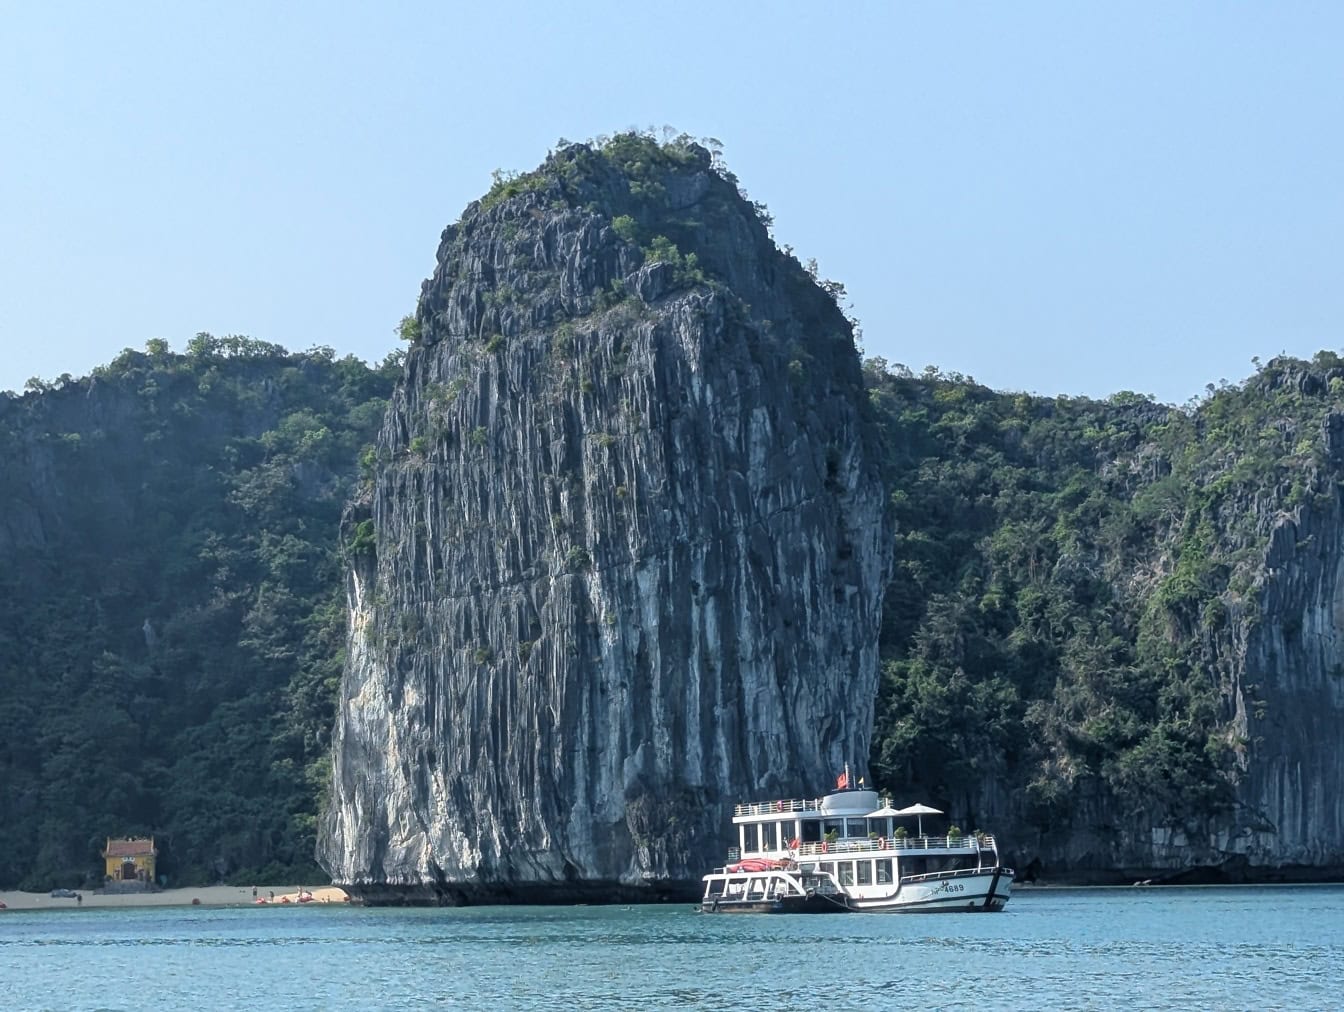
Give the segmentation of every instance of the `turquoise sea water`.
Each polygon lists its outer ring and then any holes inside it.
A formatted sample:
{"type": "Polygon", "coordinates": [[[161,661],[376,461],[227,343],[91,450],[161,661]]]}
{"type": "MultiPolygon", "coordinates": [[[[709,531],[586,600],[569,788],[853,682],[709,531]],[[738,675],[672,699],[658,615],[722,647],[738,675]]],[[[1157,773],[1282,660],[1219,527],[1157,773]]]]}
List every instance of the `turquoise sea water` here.
{"type": "Polygon", "coordinates": [[[418,909],[402,910],[342,907],[152,908],[0,913],[0,1006],[6,1009],[362,1009],[366,1008],[711,1009],[1229,1008],[1344,1009],[1344,887],[1308,887],[1020,891],[1002,914],[791,916],[706,916],[683,906],[418,909]]]}

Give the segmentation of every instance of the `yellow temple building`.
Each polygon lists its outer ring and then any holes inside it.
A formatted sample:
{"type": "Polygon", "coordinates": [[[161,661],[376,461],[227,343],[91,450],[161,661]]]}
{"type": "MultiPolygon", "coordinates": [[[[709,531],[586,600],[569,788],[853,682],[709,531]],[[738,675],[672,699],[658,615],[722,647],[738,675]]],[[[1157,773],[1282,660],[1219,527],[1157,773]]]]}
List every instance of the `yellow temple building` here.
{"type": "Polygon", "coordinates": [[[108,839],[103,856],[106,863],[106,878],[118,882],[141,882],[151,886],[155,881],[155,867],[157,852],[153,837],[145,838],[108,839]]]}

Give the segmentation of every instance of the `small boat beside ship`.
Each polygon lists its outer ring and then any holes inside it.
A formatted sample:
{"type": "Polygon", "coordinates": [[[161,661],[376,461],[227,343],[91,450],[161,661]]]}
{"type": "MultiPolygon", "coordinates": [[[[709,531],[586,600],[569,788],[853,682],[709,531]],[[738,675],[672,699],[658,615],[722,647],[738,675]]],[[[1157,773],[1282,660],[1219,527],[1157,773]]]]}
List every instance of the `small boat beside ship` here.
{"type": "MultiPolygon", "coordinates": [[[[736,806],[733,818],[739,845],[729,851],[729,862],[705,875],[701,911],[716,913],[941,912],[1002,910],[1010,897],[1013,869],[1002,866],[994,837],[980,832],[964,835],[952,829],[939,836],[923,835],[922,814],[942,814],[920,805],[898,810],[872,790],[839,786],[834,792],[817,799],[782,799],[736,806]],[[896,821],[908,817],[919,819],[915,836],[896,821]]],[[[848,773],[841,776],[840,785],[848,785],[848,773]]]]}

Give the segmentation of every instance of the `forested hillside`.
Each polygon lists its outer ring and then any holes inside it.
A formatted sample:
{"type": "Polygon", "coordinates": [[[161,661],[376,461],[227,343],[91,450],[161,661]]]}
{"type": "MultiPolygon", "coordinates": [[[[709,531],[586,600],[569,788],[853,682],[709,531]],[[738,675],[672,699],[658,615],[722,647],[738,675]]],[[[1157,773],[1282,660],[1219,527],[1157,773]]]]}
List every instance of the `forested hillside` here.
{"type": "Polygon", "coordinates": [[[162,854],[158,868],[176,885],[225,880],[303,881],[319,874],[313,862],[315,817],[326,785],[334,699],[343,659],[345,616],[337,530],[342,508],[354,488],[362,449],[372,441],[400,366],[394,358],[378,370],[320,348],[298,355],[261,342],[202,334],[180,355],[156,340],[143,353],[129,350],[86,379],[30,382],[27,394],[0,396],[0,595],[0,888],[86,884],[100,872],[99,852],[107,835],[155,834],[162,854]]]}
{"type": "MultiPolygon", "coordinates": [[[[868,418],[878,427],[894,526],[894,572],[886,592],[871,772],[902,799],[940,803],[971,823],[1007,831],[1017,853],[1063,870],[1151,862],[1168,868],[1242,852],[1261,862],[1333,866],[1339,700],[1344,697],[1344,617],[1338,587],[1344,435],[1344,361],[1325,351],[1309,363],[1282,357],[1180,409],[1124,393],[1103,401],[993,392],[966,378],[867,363],[868,418]]],[[[0,594],[0,887],[91,883],[106,835],[156,834],[171,883],[314,879],[315,822],[325,795],[346,628],[339,524],[401,368],[394,358],[377,370],[321,349],[299,354],[249,340],[201,335],[180,355],[156,341],[77,381],[68,377],[0,398],[0,594]]]]}
{"type": "Polygon", "coordinates": [[[1310,362],[1276,358],[1242,385],[1209,386],[1207,396],[1181,410],[1124,393],[1105,401],[996,393],[961,377],[868,363],[869,396],[883,430],[897,527],[895,572],[888,590],[873,762],[878,779],[906,796],[931,796],[973,820],[1005,817],[1028,852],[1030,833],[1111,838],[1150,826],[1179,827],[1191,840],[1221,837],[1220,848],[1233,849],[1227,828],[1237,821],[1273,836],[1281,832],[1274,814],[1238,787],[1259,752],[1291,753],[1299,699],[1266,703],[1263,681],[1287,686],[1306,675],[1287,666],[1291,643],[1270,648],[1260,670],[1247,670],[1248,642],[1261,623],[1282,621],[1287,640],[1303,638],[1302,616],[1278,615],[1263,590],[1279,570],[1265,563],[1274,530],[1294,529],[1296,561],[1329,553],[1308,533],[1315,513],[1328,512],[1339,492],[1339,409],[1344,406],[1344,362],[1325,351],[1310,362]]]}

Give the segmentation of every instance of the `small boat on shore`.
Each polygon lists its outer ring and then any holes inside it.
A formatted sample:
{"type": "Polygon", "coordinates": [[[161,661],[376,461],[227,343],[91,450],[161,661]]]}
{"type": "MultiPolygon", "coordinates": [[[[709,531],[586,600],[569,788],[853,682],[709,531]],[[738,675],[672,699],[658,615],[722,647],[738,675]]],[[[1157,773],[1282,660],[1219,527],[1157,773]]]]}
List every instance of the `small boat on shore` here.
{"type": "MultiPolygon", "coordinates": [[[[1001,864],[995,838],[985,833],[962,835],[953,829],[940,836],[923,835],[922,814],[942,814],[920,805],[898,810],[872,790],[842,787],[820,799],[783,799],[736,806],[733,818],[739,845],[729,851],[729,862],[704,876],[703,913],[747,912],[752,913],[908,912],[1001,911],[1009,899],[1014,872],[1001,864]],[[920,817],[917,836],[894,824],[897,818],[920,817]]],[[[839,781],[848,784],[848,772],[839,781]]]]}

